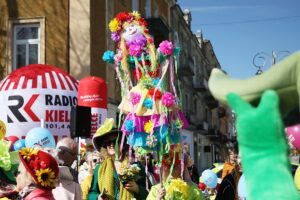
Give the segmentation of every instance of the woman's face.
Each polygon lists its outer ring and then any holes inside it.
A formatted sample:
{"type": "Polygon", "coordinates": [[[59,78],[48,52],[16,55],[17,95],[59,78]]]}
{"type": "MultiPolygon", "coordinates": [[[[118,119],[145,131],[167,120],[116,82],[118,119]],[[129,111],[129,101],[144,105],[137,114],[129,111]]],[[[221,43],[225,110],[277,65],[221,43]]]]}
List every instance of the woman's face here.
{"type": "Polygon", "coordinates": [[[105,142],[105,146],[107,150],[108,155],[112,156],[115,155],[116,151],[115,153],[115,145],[117,137],[118,136],[113,135],[111,135],[107,137],[105,142]]]}
{"type": "Polygon", "coordinates": [[[129,25],[125,28],[124,28],[123,32],[123,36],[126,41],[130,41],[136,36],[142,34],[141,27],[135,24],[131,24],[129,25]]]}

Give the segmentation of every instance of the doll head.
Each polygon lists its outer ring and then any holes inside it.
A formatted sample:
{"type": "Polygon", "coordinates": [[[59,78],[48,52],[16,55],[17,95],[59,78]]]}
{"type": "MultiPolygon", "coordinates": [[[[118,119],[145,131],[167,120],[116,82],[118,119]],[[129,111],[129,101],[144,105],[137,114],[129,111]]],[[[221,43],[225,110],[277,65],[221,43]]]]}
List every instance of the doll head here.
{"type": "Polygon", "coordinates": [[[146,20],[143,18],[141,18],[139,13],[134,11],[133,13],[123,12],[119,13],[115,18],[110,21],[109,27],[112,33],[111,37],[114,41],[118,42],[119,49],[118,49],[121,54],[121,65],[123,70],[128,70],[128,66],[127,57],[129,55],[140,57],[142,53],[148,54],[151,62],[151,68],[154,69],[156,65],[155,52],[155,48],[152,37],[149,35],[149,31],[148,29],[146,20]]]}

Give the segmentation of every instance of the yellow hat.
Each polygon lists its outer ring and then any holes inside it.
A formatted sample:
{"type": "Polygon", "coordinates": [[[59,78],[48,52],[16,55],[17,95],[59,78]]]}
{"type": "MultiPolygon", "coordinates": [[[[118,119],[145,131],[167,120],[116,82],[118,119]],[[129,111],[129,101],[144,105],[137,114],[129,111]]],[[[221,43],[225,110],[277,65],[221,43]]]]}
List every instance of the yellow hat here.
{"type": "Polygon", "coordinates": [[[103,145],[105,141],[105,136],[107,136],[113,134],[119,135],[118,134],[122,132],[116,129],[113,129],[114,121],[114,119],[112,118],[107,118],[103,124],[101,126],[96,132],[93,137],[93,144],[94,148],[98,150],[98,152],[103,145]]]}

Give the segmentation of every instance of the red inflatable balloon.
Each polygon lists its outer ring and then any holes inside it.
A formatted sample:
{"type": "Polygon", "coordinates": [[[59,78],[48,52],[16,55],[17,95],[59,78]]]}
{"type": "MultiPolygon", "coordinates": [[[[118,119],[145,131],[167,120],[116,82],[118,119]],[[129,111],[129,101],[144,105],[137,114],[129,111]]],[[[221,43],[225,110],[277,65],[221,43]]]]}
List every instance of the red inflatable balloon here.
{"type": "Polygon", "coordinates": [[[10,149],[12,152],[14,145],[14,143],[19,140],[19,138],[15,136],[7,136],[9,137],[5,137],[4,140],[11,141],[10,149]]]}
{"type": "Polygon", "coordinates": [[[300,150],[300,124],[292,126],[286,128],[286,133],[289,141],[293,146],[299,150],[300,150]]]}

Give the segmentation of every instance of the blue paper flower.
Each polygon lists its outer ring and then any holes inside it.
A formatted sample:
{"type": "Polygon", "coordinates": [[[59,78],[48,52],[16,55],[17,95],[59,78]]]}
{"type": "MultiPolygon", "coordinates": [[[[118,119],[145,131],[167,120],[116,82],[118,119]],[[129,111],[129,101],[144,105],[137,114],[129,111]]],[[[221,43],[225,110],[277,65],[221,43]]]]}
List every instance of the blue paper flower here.
{"type": "Polygon", "coordinates": [[[125,128],[127,132],[131,132],[134,131],[135,126],[134,125],[133,121],[131,120],[126,120],[125,123],[125,128]]]}
{"type": "Polygon", "coordinates": [[[149,98],[146,98],[143,103],[143,107],[144,106],[149,109],[152,109],[153,105],[153,100],[149,98]]]}
{"type": "Polygon", "coordinates": [[[110,63],[114,63],[114,52],[112,51],[108,51],[104,52],[102,59],[106,62],[110,63]]]}

